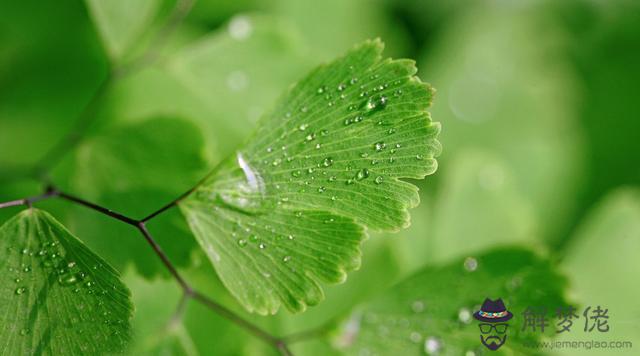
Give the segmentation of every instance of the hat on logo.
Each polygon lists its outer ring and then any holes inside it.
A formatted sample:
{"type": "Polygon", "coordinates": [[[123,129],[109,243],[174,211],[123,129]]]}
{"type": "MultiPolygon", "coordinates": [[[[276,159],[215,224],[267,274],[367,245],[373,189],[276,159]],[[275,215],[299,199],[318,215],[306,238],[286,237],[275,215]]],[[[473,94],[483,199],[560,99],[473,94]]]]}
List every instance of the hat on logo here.
{"type": "Polygon", "coordinates": [[[512,312],[507,311],[502,299],[492,300],[486,298],[482,305],[481,309],[473,314],[474,318],[481,321],[486,322],[492,323],[505,322],[511,319],[513,316],[512,312]]]}

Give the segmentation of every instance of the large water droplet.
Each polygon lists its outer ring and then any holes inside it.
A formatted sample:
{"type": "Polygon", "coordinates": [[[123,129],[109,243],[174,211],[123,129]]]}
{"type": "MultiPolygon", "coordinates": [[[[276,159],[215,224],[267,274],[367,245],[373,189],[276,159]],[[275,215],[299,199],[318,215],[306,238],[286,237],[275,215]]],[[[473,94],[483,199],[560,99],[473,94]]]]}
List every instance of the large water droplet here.
{"type": "Polygon", "coordinates": [[[375,181],[376,184],[382,184],[384,179],[383,176],[377,176],[374,181],[375,181]]]}
{"type": "Polygon", "coordinates": [[[18,295],[20,295],[26,292],[26,288],[24,287],[19,287],[15,290],[15,294],[18,295]]]}

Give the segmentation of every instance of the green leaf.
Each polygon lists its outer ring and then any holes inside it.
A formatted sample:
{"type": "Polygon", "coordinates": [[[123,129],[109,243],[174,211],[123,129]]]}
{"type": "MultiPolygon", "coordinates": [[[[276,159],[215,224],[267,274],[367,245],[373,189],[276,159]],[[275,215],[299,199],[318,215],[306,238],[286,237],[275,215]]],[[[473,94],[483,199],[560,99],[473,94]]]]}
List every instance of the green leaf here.
{"type": "Polygon", "coordinates": [[[145,29],[153,19],[160,2],[157,0],[139,0],[135,1],[119,0],[86,0],[87,6],[100,35],[111,58],[118,60],[125,55],[127,50],[131,48],[142,34],[145,29]]]}
{"type": "Polygon", "coordinates": [[[444,266],[426,268],[391,288],[370,302],[355,308],[347,323],[333,335],[333,344],[347,354],[386,354],[421,355],[428,354],[451,355],[462,355],[470,351],[481,355],[484,348],[480,343],[477,323],[472,315],[486,298],[502,298],[508,310],[515,315],[509,323],[508,339],[500,349],[507,354],[530,354],[531,350],[523,346],[523,341],[532,342],[547,332],[556,333],[551,326],[544,333],[522,332],[522,313],[530,306],[546,306],[550,308],[566,305],[562,297],[565,279],[556,273],[548,261],[528,251],[517,248],[505,248],[491,251],[473,259],[469,258],[444,266]]]}
{"type": "Polygon", "coordinates": [[[0,340],[5,354],[46,354],[50,355],[75,354],[102,354],[122,351],[130,336],[130,320],[132,312],[129,289],[120,281],[118,272],[91,251],[48,213],[35,209],[28,209],[17,215],[0,227],[0,267],[3,271],[0,293],[0,310],[3,320],[0,330],[0,340]]]}
{"type": "Polygon", "coordinates": [[[451,167],[450,161],[464,150],[475,150],[480,147],[497,155],[513,174],[513,187],[530,203],[539,235],[550,240],[557,237],[566,224],[576,203],[575,195],[579,190],[583,164],[582,133],[575,110],[577,83],[568,64],[566,54],[559,50],[557,39],[564,35],[552,18],[543,17],[544,12],[533,10],[537,7],[532,3],[521,8],[508,8],[492,2],[476,2],[459,15],[451,19],[452,25],[445,27],[434,47],[424,52],[428,57],[419,64],[433,71],[432,83],[439,89],[439,104],[433,108],[433,116],[450,118],[442,137],[448,148],[441,157],[442,167],[451,167]]]}
{"type": "Polygon", "coordinates": [[[440,152],[440,144],[436,139],[440,126],[432,122],[426,110],[431,103],[432,89],[414,76],[416,69],[410,60],[381,60],[382,44],[378,41],[371,41],[357,47],[345,56],[315,70],[287,92],[272,111],[263,118],[254,135],[238,153],[226,161],[187,199],[180,204],[192,229],[214,265],[222,281],[248,310],[263,313],[275,313],[281,303],[294,312],[321,301],[322,292],[316,281],[339,282],[344,280],[346,272],[359,266],[359,244],[364,237],[362,225],[377,230],[396,230],[409,225],[408,209],[419,204],[418,188],[400,178],[422,178],[436,170],[435,156],[440,152]]]}
{"type": "MultiPolygon", "coordinates": [[[[307,72],[313,64],[304,52],[305,46],[297,39],[296,32],[279,20],[268,16],[250,16],[240,15],[235,17],[223,28],[199,39],[172,54],[166,62],[167,71],[187,90],[170,88],[168,99],[161,103],[153,102],[154,107],[172,106],[168,110],[184,112],[189,111],[190,117],[200,118],[212,132],[221,150],[228,149],[228,155],[245,139],[256,122],[290,84],[307,72]],[[199,106],[205,106],[206,112],[195,112],[199,106]],[[203,105],[193,105],[194,99],[198,99],[203,105]],[[173,98],[179,93],[177,102],[173,98]]],[[[148,101],[148,89],[146,84],[139,94],[141,101],[148,101]]],[[[131,105],[139,105],[139,100],[131,105]]]]}
{"type": "MultiPolygon", "coordinates": [[[[638,254],[640,247],[640,192],[637,188],[621,188],[606,196],[588,216],[567,248],[567,254],[561,265],[562,269],[567,273],[571,286],[570,293],[584,308],[590,306],[594,309],[599,305],[604,309],[608,309],[610,332],[598,335],[598,340],[608,341],[629,340],[635,345],[640,343],[637,321],[640,316],[640,288],[637,282],[640,265],[638,254]]],[[[595,335],[588,333],[572,333],[569,340],[593,340],[595,335]]],[[[629,355],[637,353],[629,349],[619,351],[629,355]]]]}
{"type": "Polygon", "coordinates": [[[137,122],[114,127],[95,137],[90,138],[79,147],[77,152],[74,182],[74,188],[84,195],[94,198],[102,194],[118,192],[126,192],[137,189],[155,189],[177,195],[191,187],[205,174],[208,164],[207,149],[198,126],[187,120],[169,117],[156,117],[137,122]]]}
{"type": "Polygon", "coordinates": [[[512,167],[497,155],[477,149],[461,151],[449,164],[447,171],[441,172],[442,182],[434,206],[431,236],[427,250],[413,250],[421,257],[429,256],[428,260],[432,262],[443,262],[503,245],[524,244],[534,245],[536,240],[535,217],[531,205],[518,190],[512,167]]]}

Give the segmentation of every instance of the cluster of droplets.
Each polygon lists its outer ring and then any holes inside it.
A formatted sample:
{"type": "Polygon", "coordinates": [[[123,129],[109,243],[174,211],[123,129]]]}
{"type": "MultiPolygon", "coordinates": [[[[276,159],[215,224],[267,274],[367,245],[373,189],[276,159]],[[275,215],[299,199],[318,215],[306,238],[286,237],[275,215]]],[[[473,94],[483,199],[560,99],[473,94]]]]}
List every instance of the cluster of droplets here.
{"type": "MultiPolygon", "coordinates": [[[[288,137],[293,134],[297,135],[299,144],[266,147],[266,155],[262,161],[262,165],[274,167],[282,166],[289,176],[284,178],[290,183],[296,184],[298,193],[311,193],[320,194],[336,203],[339,199],[338,188],[331,188],[338,182],[350,185],[368,181],[376,185],[383,185],[389,172],[388,167],[380,163],[396,163],[396,155],[403,145],[395,136],[397,130],[391,122],[378,115],[376,121],[372,115],[389,107],[390,102],[404,95],[401,87],[405,82],[399,79],[392,82],[383,82],[379,74],[370,74],[366,84],[360,84],[359,76],[353,76],[349,79],[338,83],[321,85],[316,88],[316,95],[324,98],[328,106],[333,106],[347,98],[354,99],[351,104],[346,101],[334,110],[345,110],[344,126],[354,127],[363,122],[369,122],[389,137],[372,143],[371,149],[357,154],[364,160],[353,160],[344,167],[337,168],[336,161],[332,154],[321,155],[326,145],[330,144],[332,131],[341,130],[334,124],[314,129],[314,122],[301,120],[299,118],[313,118],[319,107],[303,105],[285,115],[284,121],[298,122],[292,131],[280,131],[280,140],[292,141],[288,137]],[[292,150],[301,148],[302,151],[294,154],[292,150]]],[[[289,203],[288,190],[280,194],[277,205],[289,203]]],[[[416,154],[415,159],[419,161],[424,159],[423,154],[416,154]]],[[[274,184],[275,189],[282,189],[281,184],[274,184]]],[[[353,131],[352,135],[359,134],[353,131]]]]}
{"type": "MultiPolygon", "coordinates": [[[[271,243],[277,244],[288,241],[295,241],[295,235],[291,234],[278,234],[276,229],[272,226],[266,223],[263,227],[267,235],[273,236],[270,242],[260,236],[260,233],[257,232],[257,223],[252,221],[245,226],[242,225],[238,222],[235,223],[231,236],[236,239],[237,245],[241,248],[245,248],[251,245],[260,250],[266,250],[271,243]]],[[[292,260],[292,256],[286,254],[281,257],[281,261],[284,263],[288,263],[292,260]]],[[[296,212],[296,217],[302,217],[302,212],[296,212]]]]}
{"type": "MultiPolygon", "coordinates": [[[[26,263],[22,263],[18,268],[10,267],[8,272],[17,274],[13,281],[16,283],[15,296],[25,296],[33,292],[34,284],[38,282],[38,277],[49,279],[53,277],[62,288],[71,288],[72,293],[77,294],[85,293],[93,297],[89,299],[80,299],[72,305],[79,313],[67,320],[59,321],[69,327],[74,327],[77,323],[90,322],[94,327],[93,339],[98,342],[101,337],[105,342],[118,335],[120,331],[98,330],[97,325],[121,325],[125,323],[124,319],[115,318],[111,310],[105,303],[105,298],[109,298],[107,289],[98,287],[96,283],[89,274],[81,268],[75,260],[69,258],[58,241],[46,241],[40,244],[34,244],[19,250],[23,261],[29,261],[26,263]]],[[[28,335],[30,331],[28,328],[22,328],[19,332],[20,336],[28,335]]],[[[115,341],[124,346],[125,338],[117,337],[115,341]]],[[[103,266],[96,264],[91,267],[95,273],[103,266]]],[[[116,290],[116,286],[112,284],[111,289],[116,290]]],[[[84,333],[82,328],[79,332],[84,333]]]]}

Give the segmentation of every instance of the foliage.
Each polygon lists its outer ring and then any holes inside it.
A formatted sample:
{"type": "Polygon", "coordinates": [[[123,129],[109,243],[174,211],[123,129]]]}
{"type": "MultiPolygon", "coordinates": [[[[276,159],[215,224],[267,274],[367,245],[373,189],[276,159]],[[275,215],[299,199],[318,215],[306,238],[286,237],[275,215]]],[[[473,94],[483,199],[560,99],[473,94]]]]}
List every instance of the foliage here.
{"type": "Polygon", "coordinates": [[[612,331],[607,334],[574,333],[530,338],[519,332],[516,318],[504,351],[512,354],[531,353],[521,348],[527,340],[629,340],[640,345],[636,331],[638,213],[637,120],[633,120],[640,30],[637,4],[573,0],[565,2],[403,1],[172,0],[56,2],[28,1],[0,3],[0,203],[0,262],[3,266],[1,343],[6,354],[272,354],[289,351],[302,355],[429,353],[435,346],[440,354],[481,353],[476,326],[466,318],[486,296],[502,297],[517,315],[530,303],[608,306],[612,331]],[[382,58],[380,37],[386,41],[385,56],[417,59],[420,76],[439,90],[421,83],[412,60],[382,58]],[[463,261],[475,261],[478,267],[469,271],[463,261]],[[427,108],[444,127],[431,121],[427,108]]]}

